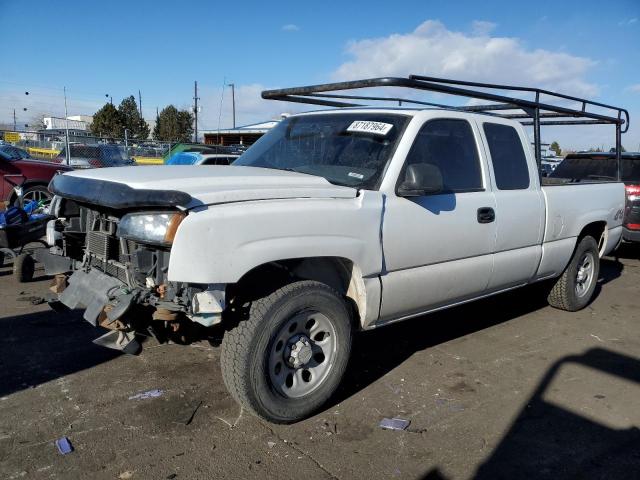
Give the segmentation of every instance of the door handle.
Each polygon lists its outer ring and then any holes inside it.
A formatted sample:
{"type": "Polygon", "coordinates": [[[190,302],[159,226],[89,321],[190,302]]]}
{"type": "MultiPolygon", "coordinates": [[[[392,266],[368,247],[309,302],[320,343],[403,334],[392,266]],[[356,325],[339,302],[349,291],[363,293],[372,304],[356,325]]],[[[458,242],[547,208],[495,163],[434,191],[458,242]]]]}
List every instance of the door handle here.
{"type": "Polygon", "coordinates": [[[489,207],[482,207],[477,209],[477,219],[479,223],[492,223],[495,219],[495,212],[493,208],[489,207]]]}

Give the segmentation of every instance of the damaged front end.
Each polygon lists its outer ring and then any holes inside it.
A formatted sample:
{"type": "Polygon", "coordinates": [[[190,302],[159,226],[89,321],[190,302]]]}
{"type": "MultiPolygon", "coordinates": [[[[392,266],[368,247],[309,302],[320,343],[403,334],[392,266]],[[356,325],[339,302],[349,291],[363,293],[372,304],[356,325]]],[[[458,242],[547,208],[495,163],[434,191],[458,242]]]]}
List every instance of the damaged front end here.
{"type": "MultiPolygon", "coordinates": [[[[129,353],[137,353],[141,348],[139,340],[145,337],[155,337],[161,344],[170,340],[179,343],[186,343],[211,335],[208,328],[221,322],[225,303],[225,285],[202,285],[168,281],[167,275],[173,239],[180,224],[187,214],[185,209],[163,204],[160,200],[140,211],[138,205],[131,205],[131,197],[127,198],[128,205],[124,207],[101,200],[100,205],[85,202],[89,200],[74,191],[75,198],[70,198],[53,183],[51,189],[57,194],[51,208],[57,218],[49,223],[47,232],[50,251],[39,254],[39,259],[45,266],[47,274],[56,275],[55,288],[59,302],[71,309],[85,307],[84,318],[93,325],[112,330],[94,342],[129,353]]],[[[116,199],[125,197],[119,194],[116,199]]]]}

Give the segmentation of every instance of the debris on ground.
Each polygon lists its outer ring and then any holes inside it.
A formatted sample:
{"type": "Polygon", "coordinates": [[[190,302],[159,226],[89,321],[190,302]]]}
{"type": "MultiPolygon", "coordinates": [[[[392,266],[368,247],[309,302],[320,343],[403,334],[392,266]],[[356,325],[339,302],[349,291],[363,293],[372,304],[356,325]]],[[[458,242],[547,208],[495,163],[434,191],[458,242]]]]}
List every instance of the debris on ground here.
{"type": "Polygon", "coordinates": [[[379,425],[381,428],[389,430],[404,430],[411,424],[410,420],[403,419],[399,418],[384,418],[380,421],[379,425]]]}
{"type": "Polygon", "coordinates": [[[127,480],[132,478],[133,476],[133,472],[131,471],[126,471],[122,473],[121,473],[118,478],[121,480],[127,480]]]}
{"type": "Polygon", "coordinates": [[[70,453],[74,450],[72,445],[70,441],[67,437],[61,437],[55,441],[55,444],[60,454],[65,455],[70,453]]]}
{"type": "Polygon", "coordinates": [[[164,392],[163,390],[159,389],[152,389],[154,390],[150,390],[143,392],[139,393],[128,398],[130,400],[134,400],[160,397],[164,392]]]}
{"type": "Polygon", "coordinates": [[[276,444],[276,443],[272,441],[268,441],[267,444],[270,449],[273,448],[276,444]]]}

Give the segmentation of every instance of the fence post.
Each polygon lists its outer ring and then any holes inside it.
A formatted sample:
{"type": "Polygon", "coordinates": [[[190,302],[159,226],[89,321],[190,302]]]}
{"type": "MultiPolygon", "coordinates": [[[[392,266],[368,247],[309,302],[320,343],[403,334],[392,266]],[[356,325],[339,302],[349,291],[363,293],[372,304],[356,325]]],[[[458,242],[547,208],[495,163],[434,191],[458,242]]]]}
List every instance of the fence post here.
{"type": "Polygon", "coordinates": [[[128,129],[125,128],[124,131],[125,150],[125,154],[129,157],[128,144],[128,129]]]}

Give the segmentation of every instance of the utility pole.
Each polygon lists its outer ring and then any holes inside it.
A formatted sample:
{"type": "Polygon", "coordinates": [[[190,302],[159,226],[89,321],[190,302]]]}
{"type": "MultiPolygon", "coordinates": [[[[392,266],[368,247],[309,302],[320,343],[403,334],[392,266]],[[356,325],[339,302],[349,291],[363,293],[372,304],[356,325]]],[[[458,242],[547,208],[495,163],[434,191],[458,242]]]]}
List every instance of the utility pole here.
{"type": "Polygon", "coordinates": [[[198,143],[198,101],[199,99],[197,89],[197,81],[195,81],[194,84],[194,112],[195,118],[194,139],[194,143],[198,143]]]}
{"type": "Polygon", "coordinates": [[[138,91],[139,103],[138,101],[139,107],[139,112],[141,119],[142,117],[142,107],[141,94],[140,90],[138,91]]]}
{"type": "Polygon", "coordinates": [[[13,110],[13,130],[14,132],[17,131],[16,128],[16,116],[15,107],[13,110]]]}
{"type": "Polygon", "coordinates": [[[70,153],[69,136],[68,113],[67,107],[66,86],[63,89],[64,95],[65,117],[65,141],[66,161],[67,165],[70,165],[70,153]]]}
{"type": "Polygon", "coordinates": [[[227,85],[231,87],[232,95],[232,101],[233,121],[233,127],[235,130],[236,126],[236,118],[235,99],[235,83],[231,83],[227,85]]]}

